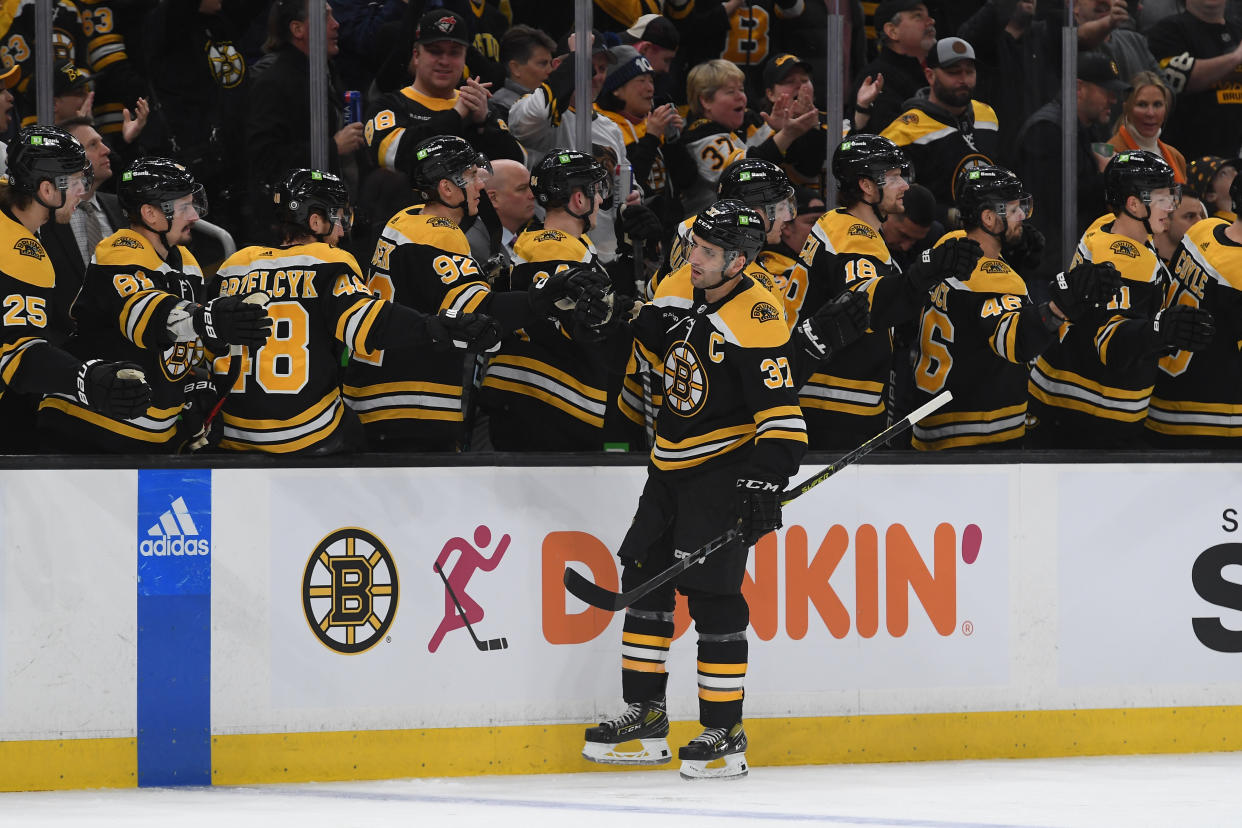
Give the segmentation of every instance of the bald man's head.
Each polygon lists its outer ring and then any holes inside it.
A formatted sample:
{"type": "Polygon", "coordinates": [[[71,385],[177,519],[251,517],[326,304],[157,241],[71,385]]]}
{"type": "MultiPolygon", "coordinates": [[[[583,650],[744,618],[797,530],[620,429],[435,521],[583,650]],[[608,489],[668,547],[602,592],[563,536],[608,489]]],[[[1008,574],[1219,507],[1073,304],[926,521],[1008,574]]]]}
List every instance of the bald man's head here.
{"type": "Polygon", "coordinates": [[[530,175],[528,169],[516,160],[500,159],[492,162],[493,172],[486,186],[486,191],[504,227],[512,232],[517,232],[534,216],[535,198],[530,186],[530,175]]]}

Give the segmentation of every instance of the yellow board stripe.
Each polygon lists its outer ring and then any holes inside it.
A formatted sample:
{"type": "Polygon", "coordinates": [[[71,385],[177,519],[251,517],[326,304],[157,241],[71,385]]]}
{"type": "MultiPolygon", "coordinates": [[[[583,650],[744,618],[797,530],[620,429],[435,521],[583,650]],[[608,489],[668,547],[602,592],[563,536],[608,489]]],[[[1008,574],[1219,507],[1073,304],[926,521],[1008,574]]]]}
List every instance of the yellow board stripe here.
{"type": "Polygon", "coordinates": [[[27,741],[0,741],[0,791],[61,790],[92,788],[137,788],[137,747],[135,738],[101,738],[97,739],[70,739],[27,741]]]}
{"type": "MultiPolygon", "coordinates": [[[[763,766],[846,763],[1200,752],[1242,750],[1242,706],[986,712],[977,713],[746,719],[749,763],[763,766]]],[[[612,766],[594,764],[581,757],[583,722],[561,725],[442,728],[421,730],[233,735],[213,736],[213,783],[219,785],[477,775],[616,771],[612,766]]],[[[697,722],[678,722],[671,725],[670,744],[684,744],[703,730],[697,722]]]]}

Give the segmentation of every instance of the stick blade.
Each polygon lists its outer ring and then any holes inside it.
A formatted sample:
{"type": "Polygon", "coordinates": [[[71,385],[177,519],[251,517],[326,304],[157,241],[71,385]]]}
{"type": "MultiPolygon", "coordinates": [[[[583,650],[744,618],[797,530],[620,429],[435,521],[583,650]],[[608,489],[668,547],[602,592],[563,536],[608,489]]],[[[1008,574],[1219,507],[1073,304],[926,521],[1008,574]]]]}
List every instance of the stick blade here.
{"type": "Polygon", "coordinates": [[[625,606],[617,604],[620,598],[618,594],[604,588],[587,579],[574,569],[566,568],[563,577],[563,582],[568,591],[577,598],[594,607],[615,612],[625,606]]]}

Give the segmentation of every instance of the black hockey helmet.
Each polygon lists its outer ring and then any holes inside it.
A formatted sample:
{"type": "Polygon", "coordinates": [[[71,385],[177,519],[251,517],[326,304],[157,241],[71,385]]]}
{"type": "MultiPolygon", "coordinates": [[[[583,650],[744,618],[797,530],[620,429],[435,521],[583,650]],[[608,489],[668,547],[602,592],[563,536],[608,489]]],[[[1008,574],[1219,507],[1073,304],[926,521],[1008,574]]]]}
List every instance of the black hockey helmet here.
{"type": "Polygon", "coordinates": [[[1007,204],[1018,200],[1025,218],[1030,217],[1033,209],[1032,197],[1025,190],[1023,183],[1012,171],[999,166],[985,165],[965,170],[960,173],[956,185],[956,205],[965,228],[972,229],[980,226],[982,211],[991,209],[1008,222],[1007,204]]]}
{"type": "Polygon", "coordinates": [[[565,207],[574,192],[591,190],[592,195],[598,190],[604,197],[604,209],[609,209],[611,200],[612,178],[610,173],[600,162],[590,155],[572,149],[552,149],[536,166],[532,172],[530,184],[538,203],[545,208],[565,207]]]}
{"type": "Polygon", "coordinates": [[[427,198],[435,198],[440,180],[448,180],[464,190],[467,185],[466,173],[472,167],[487,171],[491,169],[489,160],[462,137],[450,135],[439,135],[426,139],[416,146],[408,171],[413,187],[427,198]]]}
{"type": "Polygon", "coordinates": [[[172,159],[159,157],[141,158],[128,170],[121,174],[117,187],[117,196],[122,207],[132,221],[141,221],[141,207],[145,204],[150,204],[159,208],[171,225],[175,212],[174,201],[187,196],[192,196],[192,207],[200,218],[206,215],[208,211],[206,195],[201,184],[197,182],[187,167],[172,159]]]}
{"type": "Polygon", "coordinates": [[[908,179],[912,178],[911,165],[902,150],[889,139],[878,135],[864,133],[851,136],[842,141],[834,152],[832,160],[832,172],[841,193],[860,193],[858,182],[859,178],[867,178],[882,186],[887,172],[894,169],[900,170],[902,175],[908,179]]]}
{"type": "Polygon", "coordinates": [[[762,218],[756,210],[737,200],[719,200],[696,216],[692,229],[692,235],[724,249],[727,265],[731,259],[731,253],[742,255],[748,264],[753,261],[764,245],[766,236],[762,218]]]}
{"type": "Polygon", "coordinates": [[[787,206],[789,215],[783,219],[790,220],[796,212],[796,206],[793,202],[794,189],[787,174],[777,165],[768,160],[752,158],[743,158],[732,163],[723,170],[718,182],[717,195],[720,200],[732,199],[764,212],[770,224],[777,219],[777,209],[783,205],[787,206]]]}
{"type": "Polygon", "coordinates": [[[93,179],[92,167],[80,142],[68,132],[56,126],[34,125],[21,130],[8,149],[7,162],[7,174],[10,185],[20,192],[36,195],[41,181],[50,181],[63,193],[67,189],[69,177],[84,172],[86,189],[90,189],[93,179]]]}
{"type": "Polygon", "coordinates": [[[1180,197],[1180,186],[1176,183],[1173,169],[1161,156],[1146,150],[1134,150],[1119,153],[1113,156],[1105,167],[1105,202],[1115,213],[1124,210],[1127,198],[1133,196],[1149,206],[1151,190],[1169,188],[1175,197],[1180,197]]]}
{"type": "Polygon", "coordinates": [[[328,172],[308,169],[295,169],[286,174],[273,191],[273,201],[277,218],[281,222],[296,225],[309,230],[310,215],[318,213],[330,223],[334,222],[338,209],[342,218],[343,231],[348,232],[352,224],[352,212],[348,191],[343,181],[337,176],[328,172]]]}

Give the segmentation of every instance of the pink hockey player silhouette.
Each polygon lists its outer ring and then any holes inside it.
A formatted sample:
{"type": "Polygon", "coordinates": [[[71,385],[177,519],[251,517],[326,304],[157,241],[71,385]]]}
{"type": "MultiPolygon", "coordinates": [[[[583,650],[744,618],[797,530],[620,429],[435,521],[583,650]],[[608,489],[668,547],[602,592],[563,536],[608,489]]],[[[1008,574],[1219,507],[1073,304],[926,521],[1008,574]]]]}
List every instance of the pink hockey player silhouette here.
{"type": "MultiPolygon", "coordinates": [[[[477,570],[490,572],[498,566],[506,551],[511,539],[507,533],[501,537],[493,554],[488,558],[478,550],[490,545],[493,535],[488,527],[481,525],[474,530],[473,537],[474,543],[460,537],[451,538],[444,546],[438,556],[433,567],[446,582],[444,617],[428,644],[429,652],[436,652],[446,633],[465,626],[474,638],[474,633],[468,627],[482,620],[485,614],[483,608],[466,594],[467,583],[477,570]],[[461,552],[449,575],[444,575],[444,566],[453,551],[461,552]],[[461,613],[457,608],[454,598],[461,606],[461,613]]],[[[507,642],[504,638],[481,642],[475,637],[476,646],[482,650],[507,648],[507,642]]]]}

